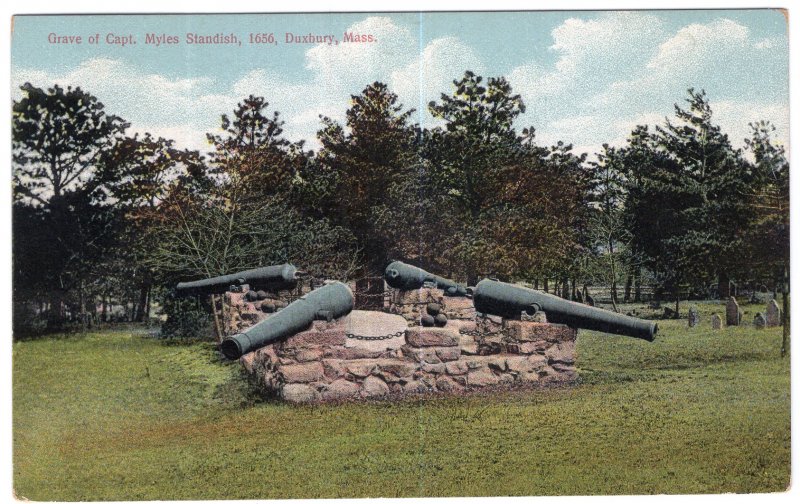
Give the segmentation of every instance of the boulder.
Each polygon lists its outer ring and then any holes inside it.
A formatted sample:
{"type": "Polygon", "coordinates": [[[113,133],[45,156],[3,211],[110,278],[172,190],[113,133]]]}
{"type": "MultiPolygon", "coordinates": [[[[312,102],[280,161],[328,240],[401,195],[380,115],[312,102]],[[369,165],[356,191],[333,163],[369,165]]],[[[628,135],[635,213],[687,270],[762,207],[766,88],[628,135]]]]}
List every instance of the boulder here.
{"type": "Polygon", "coordinates": [[[287,365],[283,365],[280,367],[280,371],[286,383],[308,383],[321,380],[324,376],[323,367],[320,362],[311,362],[306,363],[287,365]]]}
{"type": "Polygon", "coordinates": [[[325,388],[322,393],[322,398],[325,400],[342,400],[352,398],[358,395],[361,388],[358,384],[344,379],[337,379],[325,388]]]}
{"type": "Polygon", "coordinates": [[[317,400],[318,398],[317,392],[310,386],[305,384],[286,384],[281,391],[281,397],[288,402],[297,403],[311,402],[317,400]]]}
{"type": "Polygon", "coordinates": [[[362,392],[362,396],[370,398],[378,398],[387,396],[390,391],[389,387],[386,382],[374,376],[369,376],[364,380],[362,392]]]}
{"type": "Polygon", "coordinates": [[[434,328],[412,327],[407,330],[406,335],[406,344],[416,347],[445,347],[458,346],[460,340],[459,333],[453,330],[445,328],[434,328]]]}

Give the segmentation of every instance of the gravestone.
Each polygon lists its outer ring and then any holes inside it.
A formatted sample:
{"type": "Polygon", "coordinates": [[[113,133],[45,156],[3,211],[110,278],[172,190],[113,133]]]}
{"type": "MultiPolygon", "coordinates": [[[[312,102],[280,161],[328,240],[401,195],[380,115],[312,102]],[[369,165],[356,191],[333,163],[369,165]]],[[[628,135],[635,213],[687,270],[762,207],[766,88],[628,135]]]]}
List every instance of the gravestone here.
{"type": "Polygon", "coordinates": [[[741,313],[739,309],[739,306],[734,296],[730,296],[728,300],[726,306],[726,326],[739,326],[741,319],[741,313]]]}
{"type": "Polygon", "coordinates": [[[766,327],[776,327],[781,325],[781,311],[776,301],[773,299],[768,303],[766,311],[766,327]]]}
{"type": "Polygon", "coordinates": [[[716,330],[721,329],[721,325],[722,321],[720,316],[717,313],[713,314],[711,319],[712,323],[712,329],[716,330]]]}
{"type": "Polygon", "coordinates": [[[754,325],[756,329],[764,329],[766,326],[767,321],[763,314],[759,312],[755,315],[754,320],[754,325]]]}
{"type": "Polygon", "coordinates": [[[688,327],[694,327],[699,324],[700,320],[699,313],[696,307],[693,306],[688,309],[688,327]]]}

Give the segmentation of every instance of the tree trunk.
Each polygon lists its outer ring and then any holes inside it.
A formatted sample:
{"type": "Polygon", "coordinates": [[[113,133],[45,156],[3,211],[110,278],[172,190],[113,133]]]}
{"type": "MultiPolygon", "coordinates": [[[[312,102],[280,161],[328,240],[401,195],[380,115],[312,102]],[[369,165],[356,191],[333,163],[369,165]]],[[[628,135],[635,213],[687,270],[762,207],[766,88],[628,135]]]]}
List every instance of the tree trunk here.
{"type": "Polygon", "coordinates": [[[136,322],[143,322],[146,309],[146,305],[148,301],[148,295],[149,285],[145,282],[140,288],[138,304],[136,312],[136,322]]]}
{"type": "Polygon", "coordinates": [[[629,303],[630,301],[631,291],[632,287],[633,277],[632,273],[629,271],[626,277],[626,281],[624,290],[624,294],[623,303],[629,303]]]}
{"type": "Polygon", "coordinates": [[[675,292],[675,318],[680,318],[680,289],[676,287],[675,292]]]}
{"type": "Polygon", "coordinates": [[[718,276],[718,291],[719,299],[724,300],[728,299],[730,295],[730,279],[726,271],[721,271],[718,276]]]}
{"type": "Polygon", "coordinates": [[[789,273],[789,263],[785,261],[784,266],[783,290],[782,309],[782,317],[783,329],[781,351],[781,356],[786,356],[789,333],[790,312],[789,307],[789,282],[790,278],[789,273]]]}
{"type": "Polygon", "coordinates": [[[546,277],[543,282],[543,284],[544,292],[549,293],[548,279],[546,277]]]}
{"type": "Polygon", "coordinates": [[[635,275],[634,302],[641,303],[641,267],[637,267],[635,275]]]}
{"type": "Polygon", "coordinates": [[[217,307],[217,300],[216,302],[217,295],[211,294],[211,304],[213,316],[215,337],[217,344],[220,344],[223,338],[223,332],[221,327],[219,313],[217,307]]]}
{"type": "Polygon", "coordinates": [[[82,278],[79,283],[79,297],[78,301],[79,305],[79,318],[82,329],[85,330],[87,329],[86,314],[85,304],[84,289],[84,284],[82,278]]]}

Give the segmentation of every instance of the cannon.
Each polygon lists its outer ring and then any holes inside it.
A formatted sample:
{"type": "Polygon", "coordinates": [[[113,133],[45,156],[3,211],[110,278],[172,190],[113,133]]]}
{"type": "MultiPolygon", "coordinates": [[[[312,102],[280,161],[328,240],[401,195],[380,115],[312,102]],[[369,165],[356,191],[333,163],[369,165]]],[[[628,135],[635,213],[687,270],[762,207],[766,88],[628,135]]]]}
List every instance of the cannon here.
{"type": "Polygon", "coordinates": [[[298,271],[292,264],[284,264],[251,269],[226,275],[195,281],[177,283],[176,289],[179,294],[186,295],[199,295],[222,294],[229,290],[231,286],[248,284],[253,291],[260,290],[276,292],[282,290],[289,290],[296,287],[298,279],[298,271]]]}
{"type": "Polygon", "coordinates": [[[400,261],[393,261],[386,268],[384,274],[385,280],[389,286],[402,290],[411,290],[421,288],[427,283],[435,284],[436,287],[443,290],[445,295],[455,297],[463,297],[467,296],[467,289],[463,286],[451,280],[435,275],[417,267],[406,264],[400,261]]]}
{"type": "Polygon", "coordinates": [[[325,320],[329,321],[347,314],[354,308],[354,297],[352,292],[346,284],[339,282],[333,282],[312,291],[291,303],[280,311],[266,319],[250,327],[241,333],[225,338],[219,348],[228,359],[236,359],[247,353],[257,349],[277,340],[291,336],[305,329],[315,320],[325,320]]]}
{"type": "Polygon", "coordinates": [[[532,315],[539,311],[545,312],[548,322],[563,324],[576,328],[593,330],[653,341],[658,328],[656,323],[565,300],[556,296],[527,288],[485,278],[475,286],[472,293],[475,310],[481,313],[495,315],[511,319],[518,319],[523,312],[532,315]]]}

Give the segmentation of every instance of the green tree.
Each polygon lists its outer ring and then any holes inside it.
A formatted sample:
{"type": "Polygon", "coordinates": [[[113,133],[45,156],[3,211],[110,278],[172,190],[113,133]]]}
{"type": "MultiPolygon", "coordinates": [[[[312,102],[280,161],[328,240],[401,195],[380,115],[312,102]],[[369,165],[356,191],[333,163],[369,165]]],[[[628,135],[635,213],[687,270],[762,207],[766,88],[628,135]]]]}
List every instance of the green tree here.
{"type": "Polygon", "coordinates": [[[783,338],[781,354],[785,355],[788,341],[789,289],[790,258],[789,251],[789,203],[790,199],[789,166],[784,147],[774,142],[773,137],[776,128],[766,120],[750,124],[751,130],[751,138],[745,140],[746,148],[753,156],[753,181],[749,188],[749,192],[744,195],[754,216],[746,233],[747,238],[748,260],[753,270],[757,271],[763,280],[771,280],[776,286],[780,284],[783,297],[783,338]]]}
{"type": "Polygon", "coordinates": [[[95,97],[79,88],[68,87],[66,90],[57,85],[45,91],[26,82],[21,88],[24,94],[23,98],[14,102],[12,109],[12,136],[14,197],[28,202],[47,205],[51,197],[59,198],[65,192],[85,187],[93,181],[100,157],[120,140],[129,124],[115,116],[105,114],[103,105],[95,97]]]}
{"type": "Polygon", "coordinates": [[[675,118],[667,121],[652,134],[643,127],[636,127],[624,153],[628,190],[626,214],[629,219],[634,251],[642,253],[662,290],[673,294],[678,312],[681,293],[689,289],[700,290],[715,278],[724,278],[742,264],[743,232],[749,218],[743,194],[752,177],[739,151],[732,147],[727,137],[713,121],[712,109],[705,93],[688,89],[688,109],[675,105],[675,118]]]}
{"type": "Polygon", "coordinates": [[[350,230],[356,238],[366,269],[373,273],[380,273],[388,260],[387,254],[392,245],[381,218],[392,211],[393,185],[405,182],[411,175],[410,170],[416,156],[416,141],[414,129],[408,122],[414,109],[404,111],[395,94],[390,92],[385,84],[376,82],[369,85],[359,94],[351,97],[351,105],[347,112],[344,126],[328,118],[323,118],[323,128],[317,133],[322,147],[317,157],[317,175],[328,181],[329,185],[318,205],[337,224],[350,230]]]}
{"type": "Polygon", "coordinates": [[[588,199],[588,232],[590,239],[591,252],[587,257],[592,263],[591,270],[600,284],[610,286],[612,306],[617,312],[618,296],[618,284],[630,269],[633,257],[629,246],[632,239],[632,235],[627,225],[624,213],[627,181],[625,175],[624,155],[622,151],[604,143],[602,152],[597,154],[597,161],[589,162],[588,199]]]}
{"type": "Polygon", "coordinates": [[[48,324],[52,327],[60,326],[68,312],[77,313],[85,321],[98,265],[106,253],[114,248],[121,215],[105,203],[99,168],[102,157],[120,141],[128,124],[115,116],[107,115],[102,104],[93,96],[77,88],[55,86],[44,91],[27,83],[21,86],[24,96],[12,105],[12,149],[13,153],[14,235],[18,237],[14,247],[15,303],[28,303],[31,297],[47,299],[48,324]]]}

